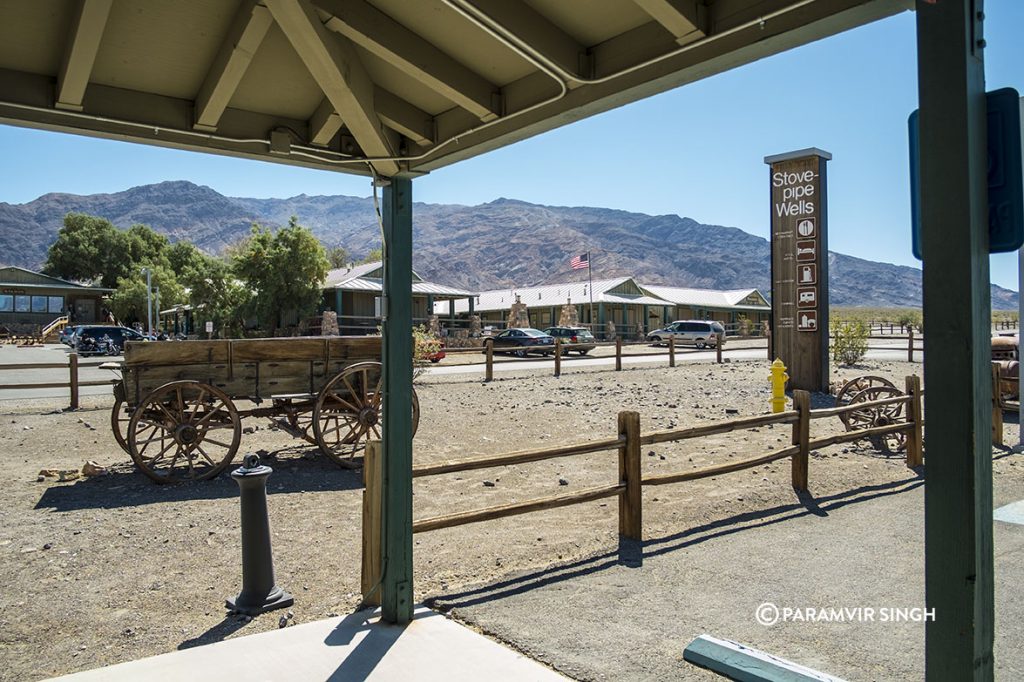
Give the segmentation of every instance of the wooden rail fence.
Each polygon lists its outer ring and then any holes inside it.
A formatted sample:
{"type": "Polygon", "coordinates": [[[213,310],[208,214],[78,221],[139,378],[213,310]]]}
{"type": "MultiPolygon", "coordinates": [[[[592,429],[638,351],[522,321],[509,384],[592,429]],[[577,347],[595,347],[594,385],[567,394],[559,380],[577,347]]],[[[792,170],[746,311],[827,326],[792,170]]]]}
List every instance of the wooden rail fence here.
{"type": "MultiPolygon", "coordinates": [[[[907,395],[819,410],[810,410],[810,394],[805,391],[793,391],[793,408],[785,412],[747,417],[680,429],[660,430],[642,433],[639,412],[623,411],[618,414],[616,437],[547,448],[535,449],[413,466],[412,477],[419,478],[615,450],[618,454],[618,481],[573,492],[473,510],[461,511],[413,521],[412,532],[419,533],[613,497],[618,497],[619,533],[623,538],[642,540],[642,486],[663,485],[712,477],[758,466],[784,458],[791,458],[791,484],[797,491],[806,491],[808,487],[810,450],[825,446],[896,433],[906,433],[906,464],[912,468],[923,464],[922,397],[919,376],[906,377],[907,395]],[[752,458],[685,471],[643,475],[641,468],[641,450],[643,445],[682,441],[773,424],[792,424],[791,444],[752,458]],[[810,421],[840,416],[850,412],[899,404],[906,405],[904,421],[811,439],[810,421]]],[[[381,571],[381,548],[383,485],[380,441],[370,441],[366,448],[364,466],[362,588],[365,604],[378,603],[376,593],[381,571]]]]}
{"type": "Polygon", "coordinates": [[[109,385],[115,381],[113,379],[95,380],[80,380],[78,371],[82,368],[101,366],[105,361],[80,362],[77,353],[71,353],[68,357],[68,363],[35,363],[13,364],[0,364],[0,372],[7,370],[12,371],[38,369],[68,369],[68,382],[45,382],[12,384],[8,383],[0,384],[0,390],[11,390],[53,388],[69,388],[70,408],[75,409],[79,408],[79,387],[109,385]]]}

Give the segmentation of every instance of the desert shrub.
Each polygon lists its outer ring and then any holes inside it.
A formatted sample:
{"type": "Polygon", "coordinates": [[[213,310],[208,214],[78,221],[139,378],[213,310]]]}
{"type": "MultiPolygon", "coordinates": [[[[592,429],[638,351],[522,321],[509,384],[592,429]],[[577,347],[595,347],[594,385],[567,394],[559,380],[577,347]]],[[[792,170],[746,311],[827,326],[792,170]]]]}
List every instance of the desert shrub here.
{"type": "Polygon", "coordinates": [[[413,356],[413,377],[414,381],[423,374],[426,369],[430,364],[429,360],[430,356],[439,351],[442,346],[441,340],[430,331],[426,325],[413,326],[413,337],[414,341],[413,356]]]}
{"type": "Polygon", "coordinates": [[[853,365],[863,359],[867,352],[869,331],[867,326],[862,320],[850,320],[838,318],[831,322],[831,348],[833,360],[838,364],[849,366],[853,365]]]}

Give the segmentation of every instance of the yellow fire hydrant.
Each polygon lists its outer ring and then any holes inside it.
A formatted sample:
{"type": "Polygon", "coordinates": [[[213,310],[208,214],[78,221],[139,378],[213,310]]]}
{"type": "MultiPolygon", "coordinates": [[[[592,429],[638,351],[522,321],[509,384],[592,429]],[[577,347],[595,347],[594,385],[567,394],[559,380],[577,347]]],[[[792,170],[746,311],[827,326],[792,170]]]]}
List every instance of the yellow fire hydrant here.
{"type": "Polygon", "coordinates": [[[771,366],[770,373],[770,380],[772,388],[771,409],[771,413],[779,413],[784,411],[786,404],[785,385],[790,376],[786,373],[786,367],[780,358],[776,358],[771,366]]]}

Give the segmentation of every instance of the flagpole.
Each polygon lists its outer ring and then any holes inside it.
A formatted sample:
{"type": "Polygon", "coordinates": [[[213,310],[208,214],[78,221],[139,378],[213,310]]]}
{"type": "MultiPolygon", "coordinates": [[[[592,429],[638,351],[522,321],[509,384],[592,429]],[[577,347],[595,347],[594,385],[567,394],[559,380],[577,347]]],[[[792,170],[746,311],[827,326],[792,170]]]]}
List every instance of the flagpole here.
{"type": "Polygon", "coordinates": [[[591,329],[593,333],[595,324],[593,306],[593,291],[592,268],[592,262],[591,253],[588,249],[587,256],[589,282],[590,302],[590,315],[591,329]]]}

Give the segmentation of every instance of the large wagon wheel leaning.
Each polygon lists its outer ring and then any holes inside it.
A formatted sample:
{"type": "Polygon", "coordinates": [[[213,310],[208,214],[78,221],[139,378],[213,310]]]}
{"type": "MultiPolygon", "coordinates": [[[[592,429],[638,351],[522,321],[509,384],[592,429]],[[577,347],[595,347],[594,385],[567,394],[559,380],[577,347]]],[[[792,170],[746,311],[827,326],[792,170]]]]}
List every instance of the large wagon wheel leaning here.
{"type": "MultiPolygon", "coordinates": [[[[866,407],[846,413],[844,422],[848,431],[853,431],[892,425],[905,422],[904,403],[895,403],[888,405],[866,407]]],[[[888,399],[904,395],[904,393],[892,387],[882,386],[875,386],[856,393],[849,401],[850,405],[888,399]]],[[[889,452],[894,452],[904,449],[906,445],[906,431],[900,431],[870,437],[873,443],[889,452]]]]}
{"type": "Polygon", "coordinates": [[[118,384],[114,386],[114,393],[115,401],[111,411],[111,424],[112,432],[118,444],[126,453],[130,454],[130,451],[127,440],[127,431],[132,412],[127,406],[124,396],[124,392],[123,385],[118,384]]]}
{"type": "Polygon", "coordinates": [[[133,413],[128,425],[127,440],[131,457],[141,471],[156,482],[169,483],[191,480],[203,480],[215,477],[227,467],[238,449],[241,437],[240,418],[229,397],[217,388],[199,382],[186,380],[170,382],[156,389],[145,398],[133,413]]]}
{"type": "MultiPolygon", "coordinates": [[[[866,376],[857,377],[847,382],[836,395],[835,402],[836,406],[844,406],[850,403],[855,395],[860,392],[870,388],[881,387],[896,389],[895,385],[889,380],[883,377],[874,375],[864,375],[866,376]]],[[[840,419],[850,431],[847,413],[839,415],[840,419]]]]}
{"type": "MultiPolygon", "coordinates": [[[[318,395],[313,413],[313,430],[318,445],[321,451],[342,466],[351,467],[354,455],[364,448],[367,440],[381,438],[382,365],[377,362],[362,362],[350,365],[328,382],[318,395]]],[[[412,389],[412,434],[416,433],[419,420],[419,406],[417,393],[412,389]]]]}

